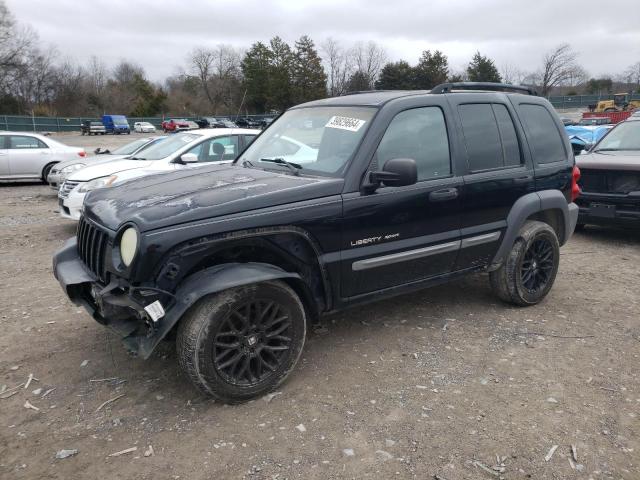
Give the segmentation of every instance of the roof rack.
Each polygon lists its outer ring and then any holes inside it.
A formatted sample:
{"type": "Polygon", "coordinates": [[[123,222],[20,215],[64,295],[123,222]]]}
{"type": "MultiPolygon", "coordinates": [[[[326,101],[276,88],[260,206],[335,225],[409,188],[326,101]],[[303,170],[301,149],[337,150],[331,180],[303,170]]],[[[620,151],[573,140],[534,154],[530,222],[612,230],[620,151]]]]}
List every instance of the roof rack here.
{"type": "Polygon", "coordinates": [[[490,91],[504,92],[525,93],[529,95],[537,96],[537,91],[530,87],[516,85],[488,82],[456,82],[452,83],[445,83],[438,85],[431,89],[431,94],[438,94],[451,93],[455,90],[467,90],[490,91]]]}

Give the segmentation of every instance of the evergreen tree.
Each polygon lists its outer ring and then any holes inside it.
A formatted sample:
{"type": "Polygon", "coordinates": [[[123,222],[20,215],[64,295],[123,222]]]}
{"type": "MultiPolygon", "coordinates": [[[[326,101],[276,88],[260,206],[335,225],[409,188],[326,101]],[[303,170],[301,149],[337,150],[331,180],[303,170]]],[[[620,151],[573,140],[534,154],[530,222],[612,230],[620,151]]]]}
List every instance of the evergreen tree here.
{"type": "Polygon", "coordinates": [[[272,52],[263,42],[255,42],[246,53],[241,66],[244,78],[244,84],[246,91],[246,103],[254,110],[261,113],[267,111],[268,106],[270,99],[270,72],[272,57],[272,52]]]}
{"type": "Polygon", "coordinates": [[[275,109],[281,111],[289,107],[293,104],[293,97],[294,95],[292,82],[294,58],[290,46],[279,37],[277,36],[270,40],[271,56],[269,74],[269,88],[268,103],[269,109],[275,109]]]}
{"type": "Polygon", "coordinates": [[[414,88],[414,70],[405,60],[401,60],[397,62],[387,63],[381,71],[378,79],[375,84],[375,88],[379,90],[392,90],[396,89],[405,90],[410,90],[414,88]]]}
{"type": "Polygon", "coordinates": [[[501,82],[501,77],[493,61],[489,58],[480,54],[479,50],[474,56],[467,68],[467,74],[469,78],[469,81],[476,82],[501,82]]]}
{"type": "Polygon", "coordinates": [[[446,82],[449,73],[448,60],[447,56],[437,50],[432,54],[430,50],[427,50],[422,53],[420,60],[415,68],[415,88],[424,89],[430,89],[439,84],[446,82]]]}
{"type": "Polygon", "coordinates": [[[293,77],[294,97],[295,103],[300,103],[326,97],[327,93],[326,87],[327,77],[314,44],[310,37],[303,35],[295,44],[295,52],[293,58],[293,77]]]}
{"type": "Polygon", "coordinates": [[[352,92],[370,90],[370,85],[369,76],[365,73],[359,70],[350,75],[347,85],[346,92],[352,92]]]}

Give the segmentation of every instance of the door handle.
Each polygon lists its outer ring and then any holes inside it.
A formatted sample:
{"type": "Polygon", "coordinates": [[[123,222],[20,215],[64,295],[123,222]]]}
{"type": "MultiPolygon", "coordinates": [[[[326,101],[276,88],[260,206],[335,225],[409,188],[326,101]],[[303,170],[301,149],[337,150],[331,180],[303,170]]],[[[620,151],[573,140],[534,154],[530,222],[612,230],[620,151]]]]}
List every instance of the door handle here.
{"type": "Polygon", "coordinates": [[[458,188],[448,188],[434,191],[429,194],[429,200],[433,202],[439,202],[446,201],[454,199],[458,197],[458,188]]]}
{"type": "Polygon", "coordinates": [[[526,176],[525,176],[517,178],[514,179],[513,182],[515,185],[519,185],[523,184],[528,183],[531,181],[532,181],[533,177],[529,175],[528,175],[526,176]]]}

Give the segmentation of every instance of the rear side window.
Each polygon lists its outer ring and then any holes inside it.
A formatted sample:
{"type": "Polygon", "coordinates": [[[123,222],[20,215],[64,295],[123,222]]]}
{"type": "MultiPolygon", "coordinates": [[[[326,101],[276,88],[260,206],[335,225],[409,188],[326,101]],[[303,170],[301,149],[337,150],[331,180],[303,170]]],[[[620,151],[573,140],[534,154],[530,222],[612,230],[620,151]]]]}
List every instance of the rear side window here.
{"type": "Polygon", "coordinates": [[[521,152],[515,128],[511,117],[506,107],[500,104],[464,104],[459,106],[459,112],[463,128],[463,132],[468,155],[469,169],[474,172],[516,166],[521,164],[521,152]]]}
{"type": "Polygon", "coordinates": [[[396,115],[388,127],[376,151],[378,165],[383,166],[389,160],[395,158],[410,158],[416,160],[418,175],[418,181],[450,176],[451,172],[448,136],[443,111],[438,107],[422,107],[405,111],[396,115]]]}
{"type": "Polygon", "coordinates": [[[511,116],[505,106],[500,104],[493,104],[493,108],[499,129],[502,142],[504,161],[504,166],[519,166],[522,162],[522,157],[517,135],[511,116]]]}
{"type": "Polygon", "coordinates": [[[459,106],[459,111],[462,123],[465,142],[468,154],[469,167],[471,171],[478,171],[498,168],[503,166],[503,157],[498,127],[490,104],[466,104],[459,106]]]}
{"type": "Polygon", "coordinates": [[[566,153],[564,147],[562,138],[550,113],[546,108],[540,105],[528,104],[520,104],[519,114],[525,127],[525,134],[529,144],[533,158],[536,164],[543,164],[564,161],[566,160],[566,153]]]}
{"type": "Polygon", "coordinates": [[[30,149],[47,148],[46,144],[38,139],[34,137],[24,136],[9,136],[9,149],[30,149]]]}

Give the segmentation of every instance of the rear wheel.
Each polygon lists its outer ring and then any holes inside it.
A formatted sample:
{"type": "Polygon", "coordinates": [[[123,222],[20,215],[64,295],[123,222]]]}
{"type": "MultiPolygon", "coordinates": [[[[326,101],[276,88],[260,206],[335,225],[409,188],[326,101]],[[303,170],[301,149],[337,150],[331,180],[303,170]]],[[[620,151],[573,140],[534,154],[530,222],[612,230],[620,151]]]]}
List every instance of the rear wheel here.
{"type": "Polygon", "coordinates": [[[510,252],[500,268],[490,273],[490,279],[493,290],[504,301],[520,306],[525,306],[537,304],[547,295],[554,283],[559,263],[559,243],[554,230],[548,224],[537,221],[528,221],[521,229],[510,252]]]}
{"type": "Polygon", "coordinates": [[[201,391],[225,402],[236,403],[264,394],[274,389],[286,379],[296,364],[304,346],[306,331],[306,316],[299,298],[289,286],[279,281],[270,281],[231,289],[202,298],[185,316],[178,327],[177,349],[180,366],[201,391]]]}

